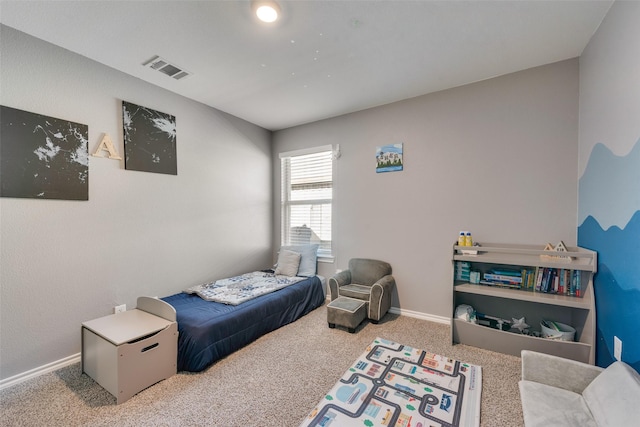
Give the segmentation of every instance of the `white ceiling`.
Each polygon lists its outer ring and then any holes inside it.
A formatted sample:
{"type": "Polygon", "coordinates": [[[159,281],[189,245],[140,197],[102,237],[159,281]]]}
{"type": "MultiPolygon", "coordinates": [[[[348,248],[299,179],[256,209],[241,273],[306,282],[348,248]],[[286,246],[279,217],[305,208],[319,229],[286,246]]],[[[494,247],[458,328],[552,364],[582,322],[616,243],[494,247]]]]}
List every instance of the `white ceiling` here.
{"type": "Polygon", "coordinates": [[[270,130],[276,130],[360,110],[541,65],[579,56],[611,6],[613,0],[499,1],[365,1],[279,1],[284,17],[274,25],[260,24],[252,17],[250,0],[216,1],[2,1],[0,5],[0,22],[136,77],[239,117],[270,130]],[[178,81],[141,65],[156,54],[194,74],[178,81]]]}

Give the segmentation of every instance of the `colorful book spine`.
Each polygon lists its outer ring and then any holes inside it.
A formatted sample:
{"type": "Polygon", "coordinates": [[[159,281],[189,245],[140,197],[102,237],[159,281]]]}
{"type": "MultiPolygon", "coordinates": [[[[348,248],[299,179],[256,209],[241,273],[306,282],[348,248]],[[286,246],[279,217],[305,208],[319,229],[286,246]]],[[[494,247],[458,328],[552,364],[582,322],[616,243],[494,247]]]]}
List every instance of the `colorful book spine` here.
{"type": "Polygon", "coordinates": [[[490,273],[485,273],[484,275],[484,279],[488,281],[502,282],[506,283],[517,284],[521,284],[522,282],[522,277],[515,276],[505,275],[490,273]]]}
{"type": "Polygon", "coordinates": [[[534,290],[536,278],[536,274],[535,270],[528,270],[528,289],[534,290]]]}
{"type": "Polygon", "coordinates": [[[541,288],[542,292],[549,292],[549,289],[551,277],[551,269],[549,268],[544,268],[543,271],[543,282],[541,288]]]}
{"type": "Polygon", "coordinates": [[[544,269],[541,267],[537,267],[536,272],[536,281],[535,290],[538,291],[542,291],[542,282],[544,269]]]}
{"type": "MultiPolygon", "coordinates": [[[[582,277],[581,271],[564,268],[542,267],[529,268],[523,267],[519,270],[499,269],[492,269],[482,273],[482,279],[478,283],[491,286],[512,288],[552,294],[581,297],[583,292],[581,283],[582,277]]],[[[460,266],[465,268],[460,269],[466,272],[467,266],[460,266]]]]}

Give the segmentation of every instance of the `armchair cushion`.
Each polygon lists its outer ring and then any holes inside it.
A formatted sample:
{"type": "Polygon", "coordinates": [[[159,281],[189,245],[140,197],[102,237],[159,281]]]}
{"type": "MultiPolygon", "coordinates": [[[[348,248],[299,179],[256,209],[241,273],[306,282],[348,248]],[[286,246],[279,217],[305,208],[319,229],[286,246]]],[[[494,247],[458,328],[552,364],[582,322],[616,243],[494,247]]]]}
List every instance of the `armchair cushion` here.
{"type": "Polygon", "coordinates": [[[637,425],[640,421],[640,410],[638,406],[640,402],[640,376],[635,370],[625,363],[618,361],[610,365],[585,388],[582,395],[596,422],[600,426],[626,426],[637,425]]]}
{"type": "Polygon", "coordinates": [[[355,284],[349,284],[339,287],[339,295],[362,300],[369,300],[371,292],[371,286],[355,284]]]}
{"type": "Polygon", "coordinates": [[[587,364],[559,357],[527,350],[523,350],[521,354],[522,358],[522,379],[519,384],[525,427],[572,426],[591,426],[606,427],[636,425],[640,417],[640,374],[623,362],[615,362],[605,369],[587,364]]]}
{"type": "Polygon", "coordinates": [[[559,426],[568,427],[598,427],[591,417],[590,412],[581,395],[572,391],[532,381],[521,381],[519,385],[522,403],[525,426],[530,427],[538,426],[543,427],[559,426]]]}

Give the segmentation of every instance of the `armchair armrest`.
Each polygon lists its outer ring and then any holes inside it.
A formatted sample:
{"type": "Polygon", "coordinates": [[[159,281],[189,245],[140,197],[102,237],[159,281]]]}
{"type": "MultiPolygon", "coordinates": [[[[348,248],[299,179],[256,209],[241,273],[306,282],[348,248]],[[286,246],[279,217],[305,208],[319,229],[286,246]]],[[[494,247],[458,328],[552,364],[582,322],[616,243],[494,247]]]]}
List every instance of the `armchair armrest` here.
{"type": "Polygon", "coordinates": [[[391,305],[391,296],[392,292],[395,287],[395,278],[391,275],[385,275],[372,285],[371,289],[369,311],[369,318],[377,321],[383,317],[389,309],[391,305]]]}
{"type": "Polygon", "coordinates": [[[394,289],[395,285],[395,278],[391,275],[384,276],[372,285],[372,294],[379,292],[390,292],[394,289]]]}
{"type": "Polygon", "coordinates": [[[336,274],[329,279],[329,288],[330,296],[331,302],[338,297],[338,288],[351,283],[351,274],[349,270],[344,270],[336,274]]]}
{"type": "Polygon", "coordinates": [[[521,354],[522,364],[522,380],[540,383],[575,392],[580,394],[604,369],[599,367],[584,363],[551,355],[536,352],[528,350],[522,350],[521,354]]]}

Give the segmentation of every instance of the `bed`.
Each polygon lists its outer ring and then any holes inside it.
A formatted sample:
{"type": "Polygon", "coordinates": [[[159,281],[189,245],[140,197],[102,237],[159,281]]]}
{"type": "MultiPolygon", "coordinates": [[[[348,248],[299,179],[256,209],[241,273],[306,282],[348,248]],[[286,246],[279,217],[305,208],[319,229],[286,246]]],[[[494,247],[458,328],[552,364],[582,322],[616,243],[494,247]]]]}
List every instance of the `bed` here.
{"type": "MultiPolygon", "coordinates": [[[[303,278],[299,281],[283,288],[236,305],[208,301],[195,294],[181,292],[161,299],[175,308],[179,334],[178,341],[178,354],[177,371],[199,372],[205,369],[216,361],[247,345],[261,336],[298,319],[323,304],[325,298],[323,290],[323,279],[315,274],[315,251],[313,261],[313,276],[303,278]]],[[[279,256],[277,268],[284,266],[279,256]]],[[[302,263],[299,271],[296,266],[296,272],[302,271],[302,263]]]]}

